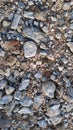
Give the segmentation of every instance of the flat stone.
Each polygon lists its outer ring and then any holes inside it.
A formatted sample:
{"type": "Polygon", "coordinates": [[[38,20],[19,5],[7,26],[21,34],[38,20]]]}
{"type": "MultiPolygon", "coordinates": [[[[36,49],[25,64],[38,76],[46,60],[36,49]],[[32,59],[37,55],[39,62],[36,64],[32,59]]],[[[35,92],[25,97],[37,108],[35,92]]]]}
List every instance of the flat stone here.
{"type": "Polygon", "coordinates": [[[13,93],[15,89],[15,88],[11,86],[7,86],[5,90],[6,94],[8,95],[13,93]]]}
{"type": "Polygon", "coordinates": [[[60,108],[59,110],[60,104],[55,104],[57,105],[53,105],[52,107],[47,107],[47,113],[46,113],[49,117],[53,117],[59,115],[60,113],[60,108]]]}
{"type": "Polygon", "coordinates": [[[24,13],[24,17],[30,19],[34,19],[34,15],[33,12],[29,12],[25,11],[24,13]]]}
{"type": "Polygon", "coordinates": [[[44,95],[49,97],[50,98],[54,98],[54,93],[56,88],[55,84],[51,81],[47,81],[49,82],[42,83],[42,91],[44,95]]]}
{"type": "Polygon", "coordinates": [[[27,97],[25,97],[19,101],[20,104],[25,107],[30,107],[33,103],[32,99],[26,96],[27,97]]]}
{"type": "Polygon", "coordinates": [[[0,90],[2,90],[6,87],[7,83],[7,81],[5,80],[1,80],[0,83],[0,90]]]}
{"type": "Polygon", "coordinates": [[[29,108],[24,108],[26,107],[22,108],[17,112],[20,114],[29,115],[33,115],[33,111],[29,108]]]}
{"type": "Polygon", "coordinates": [[[23,48],[24,50],[24,56],[27,58],[34,57],[35,56],[37,51],[37,47],[35,43],[31,41],[29,41],[25,43],[23,48]]]}
{"type": "Polygon", "coordinates": [[[54,117],[53,117],[50,119],[53,125],[55,126],[59,124],[59,122],[60,124],[63,118],[62,116],[56,116],[54,117]]]}
{"type": "Polygon", "coordinates": [[[38,30],[37,28],[33,27],[28,27],[30,28],[26,27],[25,27],[22,34],[24,35],[22,36],[29,38],[33,40],[37,43],[39,43],[45,38],[43,33],[38,30]]]}
{"type": "Polygon", "coordinates": [[[19,89],[20,91],[25,90],[27,90],[25,89],[29,86],[30,80],[28,79],[22,79],[21,83],[20,84],[19,89]]]}
{"type": "Polygon", "coordinates": [[[9,95],[6,95],[0,99],[0,103],[1,105],[6,104],[7,104],[12,101],[13,96],[9,95]]]}

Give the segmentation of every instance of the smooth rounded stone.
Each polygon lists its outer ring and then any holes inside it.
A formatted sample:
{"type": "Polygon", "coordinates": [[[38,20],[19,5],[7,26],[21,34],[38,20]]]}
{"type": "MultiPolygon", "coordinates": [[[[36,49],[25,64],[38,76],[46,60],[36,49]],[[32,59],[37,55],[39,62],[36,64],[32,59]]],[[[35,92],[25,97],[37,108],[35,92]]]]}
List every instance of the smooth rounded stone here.
{"type": "Polygon", "coordinates": [[[23,48],[24,50],[24,56],[27,58],[34,57],[35,56],[37,51],[37,47],[35,43],[31,41],[29,41],[25,43],[23,48]]]}
{"type": "Polygon", "coordinates": [[[44,95],[49,97],[50,98],[54,98],[54,94],[56,87],[56,85],[51,81],[47,81],[49,82],[42,83],[42,91],[44,94],[44,95]]]}
{"type": "Polygon", "coordinates": [[[33,76],[37,79],[41,79],[42,77],[41,73],[39,71],[33,76]]]}
{"type": "Polygon", "coordinates": [[[61,123],[61,122],[63,118],[63,117],[59,115],[60,116],[57,116],[50,118],[51,121],[54,126],[55,126],[61,123]]]}
{"type": "Polygon", "coordinates": [[[6,87],[7,83],[7,81],[5,80],[1,80],[0,83],[0,90],[2,90],[6,87]]]}
{"type": "Polygon", "coordinates": [[[25,89],[29,86],[30,80],[28,79],[22,79],[21,84],[20,82],[19,89],[20,91],[25,90],[27,90],[25,89]]]}
{"type": "Polygon", "coordinates": [[[56,105],[50,106],[52,107],[47,106],[47,113],[46,113],[49,117],[53,117],[59,115],[60,113],[60,108],[59,110],[60,104],[58,104],[56,105]]]}
{"type": "Polygon", "coordinates": [[[73,43],[72,42],[68,42],[67,45],[72,53],[73,53],[73,43]]]}
{"type": "Polygon", "coordinates": [[[33,100],[30,98],[26,96],[27,97],[25,97],[18,102],[22,105],[22,106],[27,107],[31,106],[33,104],[33,100]]]}
{"type": "Polygon", "coordinates": [[[44,128],[48,127],[47,126],[47,122],[44,120],[39,120],[38,123],[39,127],[44,128]]]}
{"type": "Polygon", "coordinates": [[[38,95],[37,94],[34,98],[34,102],[33,106],[36,110],[37,109],[41,106],[42,103],[43,105],[44,99],[44,98],[42,94],[38,95]]]}
{"type": "Polygon", "coordinates": [[[29,115],[33,115],[33,113],[32,109],[24,107],[25,108],[21,108],[18,112],[20,114],[29,115]]]}
{"type": "Polygon", "coordinates": [[[19,100],[20,100],[22,96],[21,97],[21,92],[20,91],[16,91],[14,95],[14,99],[19,100]]]}
{"type": "Polygon", "coordinates": [[[9,95],[6,95],[0,99],[0,103],[1,105],[6,104],[7,104],[12,101],[13,96],[9,95]]]}
{"type": "Polygon", "coordinates": [[[15,89],[15,88],[11,86],[7,86],[5,89],[6,94],[8,95],[13,93],[15,89]]]}

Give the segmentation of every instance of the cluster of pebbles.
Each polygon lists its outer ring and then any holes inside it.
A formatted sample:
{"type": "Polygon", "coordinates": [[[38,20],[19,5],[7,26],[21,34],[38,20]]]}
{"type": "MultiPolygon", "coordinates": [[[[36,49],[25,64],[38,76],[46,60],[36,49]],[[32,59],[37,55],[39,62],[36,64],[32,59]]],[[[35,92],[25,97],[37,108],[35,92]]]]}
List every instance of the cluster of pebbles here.
{"type": "Polygon", "coordinates": [[[73,0],[0,0],[0,126],[1,130],[73,130],[73,0]]]}

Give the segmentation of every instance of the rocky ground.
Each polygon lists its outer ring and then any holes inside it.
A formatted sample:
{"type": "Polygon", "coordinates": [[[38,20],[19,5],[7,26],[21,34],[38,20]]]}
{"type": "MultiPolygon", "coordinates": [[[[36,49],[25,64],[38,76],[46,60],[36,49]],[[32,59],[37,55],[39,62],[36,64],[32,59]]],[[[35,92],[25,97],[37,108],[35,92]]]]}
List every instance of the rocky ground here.
{"type": "Polygon", "coordinates": [[[1,130],[73,130],[73,0],[0,0],[0,126],[1,130]]]}

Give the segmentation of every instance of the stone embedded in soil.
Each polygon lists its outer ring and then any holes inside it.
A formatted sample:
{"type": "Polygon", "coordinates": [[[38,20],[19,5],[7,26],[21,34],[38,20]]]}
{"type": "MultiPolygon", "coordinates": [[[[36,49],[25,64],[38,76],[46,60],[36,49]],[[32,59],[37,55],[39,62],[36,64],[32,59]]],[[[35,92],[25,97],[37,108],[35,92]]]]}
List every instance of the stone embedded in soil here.
{"type": "Polygon", "coordinates": [[[56,87],[56,85],[51,81],[47,81],[49,82],[42,83],[42,91],[44,95],[50,98],[54,98],[54,94],[56,87]]]}
{"type": "Polygon", "coordinates": [[[33,115],[33,113],[32,109],[24,107],[25,108],[21,108],[18,112],[20,114],[29,115],[33,115]]]}
{"type": "Polygon", "coordinates": [[[7,86],[5,90],[6,94],[8,95],[13,93],[15,89],[15,88],[11,86],[7,86]]]}
{"type": "Polygon", "coordinates": [[[34,57],[35,56],[37,51],[37,47],[35,43],[31,41],[29,41],[25,43],[23,48],[24,50],[24,56],[27,58],[34,57]]]}
{"type": "Polygon", "coordinates": [[[6,87],[7,83],[7,81],[5,80],[1,80],[0,83],[0,90],[2,90],[6,87]]]}
{"type": "Polygon", "coordinates": [[[12,101],[13,96],[9,95],[6,95],[0,99],[0,103],[1,105],[6,104],[7,104],[12,101]]]}
{"type": "Polygon", "coordinates": [[[47,113],[46,113],[49,117],[53,117],[59,115],[60,113],[60,108],[59,110],[60,104],[56,104],[58,105],[54,105],[50,107],[47,107],[47,113]]]}
{"type": "Polygon", "coordinates": [[[30,80],[28,79],[22,79],[21,84],[20,82],[19,89],[20,91],[25,90],[27,90],[25,89],[29,86],[30,80]]]}

